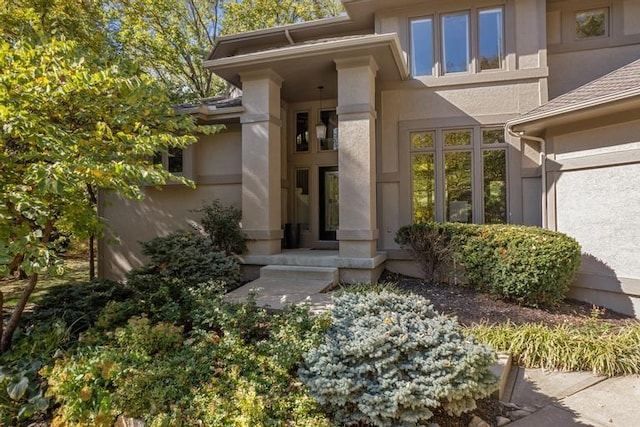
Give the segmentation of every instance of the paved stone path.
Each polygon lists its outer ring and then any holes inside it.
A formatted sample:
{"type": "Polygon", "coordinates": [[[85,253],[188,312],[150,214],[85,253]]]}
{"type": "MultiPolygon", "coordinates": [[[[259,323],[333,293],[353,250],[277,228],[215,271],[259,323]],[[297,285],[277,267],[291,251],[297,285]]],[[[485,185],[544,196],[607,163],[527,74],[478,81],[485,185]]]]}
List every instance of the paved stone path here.
{"type": "Polygon", "coordinates": [[[581,426],[608,427],[640,427],[640,376],[630,376],[607,378],[593,375],[586,372],[551,372],[538,369],[526,369],[519,367],[513,367],[509,379],[510,383],[505,393],[504,400],[515,404],[533,413],[507,425],[511,427],[558,427],[581,426]]]}

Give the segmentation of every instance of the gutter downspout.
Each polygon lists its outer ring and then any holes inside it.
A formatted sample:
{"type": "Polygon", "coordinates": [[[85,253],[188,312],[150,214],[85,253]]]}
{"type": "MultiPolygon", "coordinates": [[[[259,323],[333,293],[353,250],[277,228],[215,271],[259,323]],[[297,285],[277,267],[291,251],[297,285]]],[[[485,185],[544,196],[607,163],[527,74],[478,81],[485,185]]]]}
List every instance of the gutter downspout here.
{"type": "Polygon", "coordinates": [[[546,142],[544,138],[526,135],[524,131],[516,132],[507,123],[506,130],[510,136],[524,140],[528,140],[538,142],[540,145],[541,185],[542,189],[541,203],[542,207],[542,213],[541,217],[542,221],[542,228],[548,228],[547,213],[547,192],[546,161],[547,157],[546,150],[546,142]]]}

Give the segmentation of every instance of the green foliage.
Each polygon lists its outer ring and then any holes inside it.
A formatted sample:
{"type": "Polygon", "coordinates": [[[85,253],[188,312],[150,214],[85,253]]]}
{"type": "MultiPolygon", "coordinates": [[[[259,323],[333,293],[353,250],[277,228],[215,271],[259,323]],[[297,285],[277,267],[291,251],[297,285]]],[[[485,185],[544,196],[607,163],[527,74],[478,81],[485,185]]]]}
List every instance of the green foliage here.
{"type": "Polygon", "coordinates": [[[240,223],[242,218],[242,213],[239,208],[232,206],[223,206],[218,199],[208,204],[198,211],[204,213],[201,222],[204,229],[209,235],[214,247],[229,254],[242,254],[246,249],[245,237],[240,227],[240,223]]]}
{"type": "Polygon", "coordinates": [[[464,268],[466,278],[473,287],[504,299],[513,300],[521,304],[533,306],[553,306],[564,298],[580,264],[581,249],[576,240],[560,233],[534,227],[507,225],[487,225],[440,223],[425,223],[402,227],[397,233],[396,242],[404,246],[412,248],[419,254],[421,240],[435,231],[440,235],[444,235],[453,242],[456,262],[464,268]]]}
{"type": "Polygon", "coordinates": [[[200,296],[193,299],[202,302],[194,306],[202,321],[196,323],[209,329],[198,328],[186,334],[181,328],[165,322],[154,323],[144,317],[134,317],[123,327],[116,329],[115,333],[92,330],[74,351],[57,360],[54,367],[44,372],[50,385],[48,393],[59,405],[55,411],[54,426],[112,425],[117,414],[143,419],[151,426],[191,426],[196,425],[235,426],[290,425],[328,427],[330,423],[297,380],[295,373],[304,351],[317,344],[327,325],[327,318],[311,316],[306,308],[291,308],[275,316],[270,315],[252,305],[232,305],[224,302],[220,290],[210,289],[205,293],[202,287],[192,289],[200,296]]]}
{"type": "Polygon", "coordinates": [[[516,325],[509,323],[498,325],[475,325],[467,330],[480,341],[488,344],[500,351],[506,351],[512,354],[517,364],[525,367],[567,371],[591,371],[597,375],[611,376],[640,374],[640,355],[637,350],[640,346],[640,327],[637,323],[619,327],[615,327],[605,322],[592,319],[583,325],[567,324],[552,327],[539,324],[530,324],[516,325]]]}
{"type": "Polygon", "coordinates": [[[19,332],[17,343],[11,350],[0,357],[0,425],[15,425],[47,410],[51,402],[43,395],[46,385],[38,374],[42,366],[51,362],[60,349],[68,345],[70,341],[71,331],[64,322],[57,320],[33,325],[19,332]]]}
{"type": "Polygon", "coordinates": [[[46,294],[35,307],[32,313],[26,314],[26,320],[32,324],[45,323],[53,319],[58,319],[71,327],[72,334],[76,335],[86,330],[95,323],[104,307],[110,302],[132,300],[134,293],[130,287],[113,281],[99,279],[87,282],[62,284],[48,289],[46,294]]]}
{"type": "Polygon", "coordinates": [[[220,6],[218,1],[202,0],[121,0],[105,2],[109,4],[107,15],[112,21],[113,36],[121,48],[123,54],[160,80],[172,94],[174,99],[179,102],[191,102],[221,94],[224,89],[224,83],[203,67],[203,59],[213,47],[218,30],[220,6]]]}
{"type": "Polygon", "coordinates": [[[182,231],[177,231],[163,237],[158,237],[146,242],[141,243],[144,254],[150,258],[150,263],[140,270],[133,270],[128,276],[128,281],[137,274],[159,274],[180,279],[186,283],[193,285],[211,280],[225,281],[229,286],[233,286],[240,278],[239,267],[237,261],[218,249],[207,237],[194,233],[182,231]]]}
{"type": "Polygon", "coordinates": [[[496,389],[496,379],[487,368],[495,359],[495,354],[488,346],[474,344],[472,337],[463,338],[456,321],[437,314],[427,300],[413,296],[383,292],[369,294],[347,293],[335,299],[332,314],[332,325],[323,343],[305,355],[305,365],[299,370],[300,377],[320,403],[328,407],[338,421],[348,424],[370,423],[376,426],[415,426],[431,418],[434,410],[441,409],[455,415],[474,409],[476,400],[487,396],[496,389]]]}
{"type": "Polygon", "coordinates": [[[223,11],[222,34],[231,34],[301,22],[332,16],[338,16],[343,10],[341,2],[334,0],[317,1],[313,0],[242,0],[222,2],[223,11]]]}

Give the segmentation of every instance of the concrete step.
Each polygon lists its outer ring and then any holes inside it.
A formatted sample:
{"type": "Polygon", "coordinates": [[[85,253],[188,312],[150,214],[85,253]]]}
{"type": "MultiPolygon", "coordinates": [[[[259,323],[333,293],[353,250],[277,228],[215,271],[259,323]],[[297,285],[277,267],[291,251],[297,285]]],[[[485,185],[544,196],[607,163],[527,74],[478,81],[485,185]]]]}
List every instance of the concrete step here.
{"type": "Polygon", "coordinates": [[[230,301],[241,302],[245,302],[250,292],[257,292],[256,304],[260,307],[268,307],[272,309],[282,309],[286,304],[290,304],[310,303],[314,311],[321,311],[330,305],[330,297],[322,293],[327,289],[331,288],[334,284],[332,280],[323,279],[290,279],[268,278],[261,277],[225,295],[225,298],[230,301]]]}
{"type": "Polygon", "coordinates": [[[268,265],[260,268],[260,278],[279,279],[284,279],[293,280],[297,279],[306,280],[324,280],[329,281],[333,284],[337,283],[339,279],[339,272],[338,268],[330,267],[295,266],[292,265],[268,265]]]}

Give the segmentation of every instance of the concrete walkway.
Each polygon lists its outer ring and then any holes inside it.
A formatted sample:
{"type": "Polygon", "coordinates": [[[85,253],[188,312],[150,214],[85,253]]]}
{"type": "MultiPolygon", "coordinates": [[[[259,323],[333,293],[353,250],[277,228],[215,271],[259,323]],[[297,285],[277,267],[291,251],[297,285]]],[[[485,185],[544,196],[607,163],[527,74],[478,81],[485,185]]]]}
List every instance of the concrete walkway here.
{"type": "Polygon", "coordinates": [[[597,376],[584,372],[550,372],[539,369],[526,369],[515,366],[511,370],[503,400],[513,404],[513,411],[521,410],[524,417],[508,424],[511,427],[566,427],[573,426],[618,427],[633,427],[640,426],[640,376],[629,376],[609,378],[597,376]]]}
{"type": "MultiPolygon", "coordinates": [[[[608,378],[593,375],[587,372],[551,372],[538,369],[529,369],[513,366],[509,370],[501,400],[515,421],[503,420],[510,427],[558,427],[581,426],[608,427],[640,427],[640,376],[631,376],[608,378]]],[[[247,285],[228,295],[228,299],[237,301],[245,299],[249,291],[253,289],[258,292],[258,305],[280,310],[287,303],[310,303],[312,311],[321,312],[331,308],[331,295],[320,291],[326,289],[326,284],[312,285],[302,289],[298,286],[284,286],[281,279],[265,279],[261,286],[247,285]]]]}

